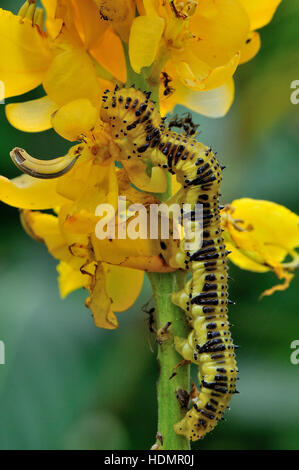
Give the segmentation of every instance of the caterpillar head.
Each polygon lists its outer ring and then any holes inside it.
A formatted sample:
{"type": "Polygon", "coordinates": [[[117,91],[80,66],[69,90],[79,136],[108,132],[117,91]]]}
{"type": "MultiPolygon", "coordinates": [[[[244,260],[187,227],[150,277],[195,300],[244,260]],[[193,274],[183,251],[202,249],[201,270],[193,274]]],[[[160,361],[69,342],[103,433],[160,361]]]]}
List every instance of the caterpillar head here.
{"type": "Polygon", "coordinates": [[[136,158],[146,158],[151,150],[149,144],[147,144],[147,137],[151,129],[161,128],[163,126],[161,117],[153,102],[150,99],[150,93],[145,93],[135,89],[134,87],[128,88],[120,88],[116,87],[114,91],[106,90],[103,97],[103,104],[101,108],[101,118],[105,125],[105,129],[119,148],[121,158],[125,159],[136,158]]]}

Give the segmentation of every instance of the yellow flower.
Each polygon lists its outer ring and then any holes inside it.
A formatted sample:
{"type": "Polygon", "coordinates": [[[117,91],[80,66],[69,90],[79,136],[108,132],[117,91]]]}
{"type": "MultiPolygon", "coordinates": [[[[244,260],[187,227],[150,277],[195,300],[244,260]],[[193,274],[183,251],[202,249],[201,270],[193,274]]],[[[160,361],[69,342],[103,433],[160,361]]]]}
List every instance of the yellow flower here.
{"type": "MultiPolygon", "coordinates": [[[[41,10],[36,8],[35,2],[26,2],[17,16],[0,8],[0,50],[1,54],[0,77],[5,87],[5,97],[18,96],[42,84],[47,95],[40,99],[22,103],[9,104],[6,108],[7,117],[11,124],[23,131],[37,132],[52,128],[52,116],[55,111],[73,101],[82,99],[89,100],[92,106],[98,109],[103,84],[107,85],[106,80],[115,79],[126,81],[125,61],[121,41],[108,22],[101,18],[99,11],[93,0],[70,0],[44,0],[43,3],[47,14],[46,31],[43,30],[41,10]]],[[[86,122],[86,117],[82,119],[86,122]]]]}
{"type": "Polygon", "coordinates": [[[132,25],[129,44],[130,48],[130,58],[133,69],[138,73],[145,67],[153,66],[152,79],[157,79],[157,74],[162,68],[171,81],[171,86],[175,91],[172,97],[165,99],[164,92],[167,90],[161,90],[162,110],[165,114],[176,104],[183,104],[198,112],[210,116],[220,116],[225,114],[232,103],[234,92],[232,77],[238,65],[252,58],[260,49],[260,39],[258,33],[253,31],[269,22],[281,0],[262,0],[250,2],[246,0],[176,0],[172,1],[144,0],[139,7],[140,16],[135,19],[132,25]]]}
{"type": "MultiPolygon", "coordinates": [[[[36,160],[21,149],[15,149],[11,154],[19,167],[28,173],[12,180],[0,176],[0,200],[21,209],[21,219],[23,226],[29,235],[46,244],[51,255],[60,261],[58,268],[60,292],[63,298],[72,291],[81,287],[87,288],[91,294],[85,303],[92,311],[96,325],[105,328],[116,328],[118,323],[114,313],[126,310],[133,304],[140,292],[143,283],[144,271],[152,271],[167,272],[171,270],[159,256],[160,248],[159,241],[123,239],[101,240],[96,237],[96,226],[100,219],[96,214],[97,205],[106,203],[111,204],[117,213],[118,207],[118,195],[127,196],[128,204],[141,203],[146,207],[157,201],[154,197],[133,188],[128,175],[133,174],[133,180],[153,190],[161,190],[166,181],[161,180],[161,175],[144,176],[144,167],[132,166],[122,170],[117,169],[109,149],[111,142],[99,122],[91,134],[87,132],[82,137],[85,141],[70,149],[67,156],[55,160],[45,161],[36,160]],[[57,215],[39,212],[51,208],[57,215]],[[54,175],[58,177],[51,179],[37,179],[54,175]]],[[[61,115],[67,108],[63,107],[54,118],[62,134],[69,133],[70,139],[77,131],[75,121],[72,117],[74,110],[70,109],[66,116],[61,115]]],[[[73,108],[75,101],[66,106],[73,108]]]]}
{"type": "Polygon", "coordinates": [[[114,31],[116,31],[123,41],[128,42],[130,32],[130,28],[133,20],[135,16],[135,11],[136,7],[135,0],[94,0],[94,1],[98,8],[102,19],[113,24],[114,31]]]}
{"type": "Polygon", "coordinates": [[[222,223],[225,230],[225,235],[227,248],[232,251],[229,257],[232,262],[241,268],[256,272],[266,272],[271,270],[277,275],[279,279],[284,279],[284,283],[274,287],[264,292],[263,295],[269,295],[278,290],[283,290],[287,288],[293,276],[291,273],[299,264],[299,255],[295,249],[299,247],[299,216],[281,205],[268,201],[245,198],[234,201],[222,211],[222,223]],[[288,255],[294,260],[288,263],[285,260],[288,255]]]}

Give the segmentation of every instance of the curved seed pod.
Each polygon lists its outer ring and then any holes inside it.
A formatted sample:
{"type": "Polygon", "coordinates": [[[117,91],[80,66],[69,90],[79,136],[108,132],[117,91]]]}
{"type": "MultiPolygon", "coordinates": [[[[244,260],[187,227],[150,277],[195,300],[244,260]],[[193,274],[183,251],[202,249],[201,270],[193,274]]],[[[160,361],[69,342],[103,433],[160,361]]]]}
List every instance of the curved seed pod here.
{"type": "Polygon", "coordinates": [[[33,157],[28,154],[24,149],[20,148],[15,148],[9,153],[15,165],[23,172],[35,178],[46,179],[58,178],[68,172],[74,165],[79,156],[66,156],[51,160],[40,160],[33,157]]]}

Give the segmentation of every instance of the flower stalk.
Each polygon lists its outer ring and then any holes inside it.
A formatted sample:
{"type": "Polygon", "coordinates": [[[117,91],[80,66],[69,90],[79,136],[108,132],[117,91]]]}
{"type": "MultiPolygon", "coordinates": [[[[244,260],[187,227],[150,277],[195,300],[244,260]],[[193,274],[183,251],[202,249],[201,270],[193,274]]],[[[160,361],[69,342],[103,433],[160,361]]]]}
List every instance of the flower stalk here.
{"type": "Polygon", "coordinates": [[[179,396],[185,396],[189,389],[190,375],[190,367],[187,363],[177,367],[182,359],[175,349],[174,344],[174,336],[186,336],[188,331],[184,316],[184,312],[178,307],[173,304],[171,300],[171,293],[183,288],[185,274],[178,272],[169,274],[155,273],[148,274],[152,287],[156,310],[156,322],[158,334],[157,340],[158,344],[158,361],[160,373],[157,389],[158,401],[158,433],[161,439],[157,441],[159,450],[190,450],[190,443],[186,438],[175,433],[173,425],[182,419],[186,412],[184,405],[180,400],[179,396]]]}
{"type": "MultiPolygon", "coordinates": [[[[181,420],[185,414],[186,410],[178,398],[182,394],[188,393],[190,380],[190,367],[187,363],[177,367],[183,359],[177,352],[174,345],[174,336],[187,337],[188,329],[183,311],[172,303],[171,294],[183,288],[186,273],[176,272],[174,273],[148,273],[155,303],[155,316],[157,332],[158,354],[157,356],[160,374],[157,387],[158,415],[158,426],[157,433],[160,437],[157,441],[157,448],[164,450],[190,450],[190,442],[184,437],[176,434],[173,427],[175,423],[181,420]]],[[[131,67],[127,44],[123,43],[127,70],[127,81],[126,86],[134,86],[143,90],[152,92],[151,97],[159,108],[159,82],[153,84],[149,78],[152,74],[150,69],[143,69],[142,74],[137,74],[131,67]]],[[[167,174],[167,188],[165,193],[157,195],[162,200],[167,200],[171,195],[171,177],[167,174]]],[[[156,65],[156,76],[160,75],[161,69],[158,74],[156,65]]]]}

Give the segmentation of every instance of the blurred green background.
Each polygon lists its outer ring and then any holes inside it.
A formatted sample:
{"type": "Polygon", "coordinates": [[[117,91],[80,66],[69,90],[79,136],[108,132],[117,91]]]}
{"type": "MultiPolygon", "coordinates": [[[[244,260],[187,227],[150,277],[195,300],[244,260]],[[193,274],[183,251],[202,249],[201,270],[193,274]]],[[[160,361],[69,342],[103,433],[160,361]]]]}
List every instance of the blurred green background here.
{"type": "MultiPolygon", "coordinates": [[[[156,430],[156,383],[158,372],[153,348],[154,339],[149,336],[146,315],[141,308],[152,296],[147,282],[141,296],[132,309],[119,315],[120,328],[113,332],[96,329],[90,314],[83,304],[86,292],[76,292],[63,301],[59,297],[56,281],[56,263],[48,254],[45,247],[29,239],[20,226],[17,210],[1,204],[0,263],[0,339],[6,344],[6,365],[0,366],[0,449],[148,449],[154,441],[156,430]]],[[[214,120],[195,115],[195,121],[201,124],[200,140],[213,146],[226,166],[223,188],[223,202],[246,196],[276,201],[299,213],[298,181],[299,167],[298,142],[299,107],[290,103],[290,83],[299,78],[299,2],[284,0],[272,23],[262,30],[262,50],[254,60],[240,67],[236,75],[236,100],[226,118],[214,120]]],[[[294,279],[288,291],[258,300],[260,293],[277,282],[275,275],[249,273],[231,266],[231,298],[238,303],[230,309],[230,321],[235,325],[232,331],[235,343],[241,345],[237,355],[240,372],[239,394],[232,399],[231,409],[216,429],[193,447],[199,449],[299,449],[299,367],[290,363],[290,343],[299,337],[298,287],[299,275],[294,279]]],[[[51,131],[37,135],[24,134],[11,127],[5,120],[4,106],[0,106],[0,173],[11,178],[20,174],[9,159],[9,150],[15,146],[22,146],[35,156],[46,158],[63,155],[68,145],[51,131]]],[[[16,11],[20,1],[1,1],[1,7],[16,11]]],[[[37,91],[23,98],[39,96],[37,91]]]]}

